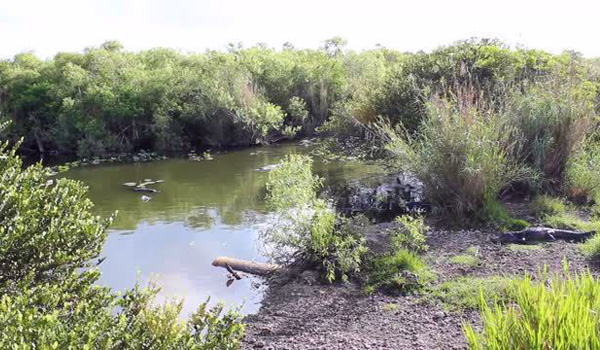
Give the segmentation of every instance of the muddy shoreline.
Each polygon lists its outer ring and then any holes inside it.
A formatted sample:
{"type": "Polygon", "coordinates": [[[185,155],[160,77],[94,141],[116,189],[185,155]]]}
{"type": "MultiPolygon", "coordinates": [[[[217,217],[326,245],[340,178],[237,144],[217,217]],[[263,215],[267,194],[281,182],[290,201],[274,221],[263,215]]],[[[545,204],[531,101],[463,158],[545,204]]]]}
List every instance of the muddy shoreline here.
{"type": "MultiPolygon", "coordinates": [[[[416,295],[400,296],[390,296],[378,292],[367,296],[363,287],[355,283],[327,285],[319,281],[315,272],[307,271],[286,282],[274,280],[269,282],[269,287],[261,308],[258,314],[247,317],[247,328],[243,349],[466,349],[467,345],[462,328],[465,321],[477,326],[480,322],[477,310],[450,310],[441,303],[426,298],[425,292],[416,295]]],[[[525,274],[536,276],[545,265],[550,273],[560,273],[563,269],[563,260],[567,259],[573,272],[589,268],[594,271],[580,250],[580,244],[564,242],[544,243],[532,249],[493,244],[489,238],[499,232],[492,230],[431,230],[428,234],[429,249],[423,257],[436,274],[436,284],[462,277],[521,276],[525,274]],[[472,266],[465,266],[451,262],[452,257],[463,254],[467,251],[476,251],[478,262],[472,266]]],[[[386,224],[380,224],[369,228],[367,235],[375,244],[385,237],[386,224]]]]}

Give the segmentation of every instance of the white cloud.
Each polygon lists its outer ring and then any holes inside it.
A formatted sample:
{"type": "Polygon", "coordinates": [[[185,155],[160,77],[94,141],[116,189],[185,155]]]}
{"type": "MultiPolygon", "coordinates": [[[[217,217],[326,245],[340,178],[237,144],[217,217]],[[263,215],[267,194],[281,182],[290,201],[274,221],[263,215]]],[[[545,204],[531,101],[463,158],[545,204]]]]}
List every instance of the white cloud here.
{"type": "Polygon", "coordinates": [[[499,38],[513,45],[517,44],[559,52],[566,49],[581,51],[588,56],[600,56],[600,46],[595,43],[597,30],[595,21],[600,9],[600,2],[592,0],[554,1],[528,0],[487,1],[465,0],[452,1],[446,0],[398,1],[375,0],[358,2],[337,0],[311,0],[299,1],[277,0],[168,0],[107,0],[103,1],[67,0],[0,0],[0,57],[10,57],[21,51],[33,50],[42,57],[50,57],[58,51],[80,51],[87,46],[96,46],[107,40],[120,40],[129,50],[138,50],[158,46],[171,47],[187,51],[201,51],[207,48],[223,49],[228,42],[243,42],[247,45],[263,42],[278,47],[287,40],[299,47],[317,47],[327,38],[338,35],[345,37],[354,49],[372,48],[376,43],[393,48],[410,51],[429,50],[437,46],[474,36],[499,38]]]}

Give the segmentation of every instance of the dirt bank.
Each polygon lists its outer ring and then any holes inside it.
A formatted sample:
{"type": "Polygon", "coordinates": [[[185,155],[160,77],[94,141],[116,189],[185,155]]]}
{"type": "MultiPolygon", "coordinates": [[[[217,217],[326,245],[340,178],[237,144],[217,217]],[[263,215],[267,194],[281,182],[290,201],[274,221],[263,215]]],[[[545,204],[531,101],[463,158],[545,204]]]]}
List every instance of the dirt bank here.
{"type": "MultiPolygon", "coordinates": [[[[259,313],[249,317],[244,349],[465,349],[467,345],[461,328],[464,322],[479,323],[479,317],[476,311],[448,311],[441,305],[425,301],[419,296],[393,297],[377,293],[368,297],[360,286],[351,283],[343,285],[326,285],[316,282],[313,273],[307,272],[286,284],[273,282],[259,313]]],[[[562,242],[547,243],[536,249],[494,245],[488,238],[496,232],[474,231],[447,231],[440,230],[430,232],[428,236],[429,248],[425,258],[437,275],[437,283],[461,276],[521,275],[525,273],[536,274],[544,264],[550,272],[561,271],[563,258],[570,262],[572,270],[580,270],[589,266],[577,244],[562,242]],[[476,255],[476,263],[468,266],[453,263],[450,258],[462,254],[476,255]]],[[[380,225],[370,230],[376,243],[385,237],[385,225],[380,225]]]]}

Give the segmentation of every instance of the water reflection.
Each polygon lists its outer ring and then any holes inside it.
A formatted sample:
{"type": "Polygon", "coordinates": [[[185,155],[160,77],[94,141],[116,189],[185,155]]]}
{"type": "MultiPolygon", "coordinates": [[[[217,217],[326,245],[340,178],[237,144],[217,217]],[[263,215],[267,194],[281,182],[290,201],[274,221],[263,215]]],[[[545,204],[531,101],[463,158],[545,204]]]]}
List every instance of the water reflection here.
{"type": "MultiPolygon", "coordinates": [[[[279,162],[285,154],[293,152],[306,152],[307,148],[291,144],[255,150],[244,150],[215,155],[212,161],[197,162],[184,159],[175,159],[150,163],[91,166],[70,170],[65,176],[85,182],[89,186],[90,196],[99,215],[108,216],[118,209],[118,214],[101,255],[107,258],[100,266],[103,273],[100,282],[116,289],[132,288],[136,281],[147,283],[151,278],[162,287],[160,299],[185,296],[184,315],[193,312],[199,303],[211,295],[213,301],[221,300],[235,306],[245,301],[243,313],[252,313],[258,309],[262,292],[252,287],[252,279],[237,280],[230,288],[226,287],[225,270],[211,266],[212,259],[221,255],[264,262],[256,242],[260,226],[265,222],[265,184],[269,173],[254,170],[262,166],[279,162]],[[161,193],[149,194],[151,201],[141,201],[141,195],[122,185],[126,182],[140,181],[146,179],[161,179],[166,182],[154,185],[161,193]]],[[[325,174],[329,182],[341,181],[349,177],[360,177],[369,171],[363,167],[350,164],[323,164],[316,162],[315,169],[318,173],[325,174]]]]}

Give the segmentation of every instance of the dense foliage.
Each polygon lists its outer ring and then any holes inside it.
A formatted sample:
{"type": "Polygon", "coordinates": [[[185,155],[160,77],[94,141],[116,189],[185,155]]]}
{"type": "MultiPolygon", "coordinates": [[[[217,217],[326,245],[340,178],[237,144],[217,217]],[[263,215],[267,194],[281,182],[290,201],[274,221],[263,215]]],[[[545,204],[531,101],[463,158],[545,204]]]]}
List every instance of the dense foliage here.
{"type": "Polygon", "coordinates": [[[141,150],[179,150],[200,147],[245,145],[270,142],[302,132],[310,132],[327,117],[332,103],[342,93],[343,77],[342,63],[324,50],[289,50],[277,51],[261,46],[245,49],[233,46],[226,53],[213,51],[186,55],[167,49],[154,49],[138,53],[126,52],[117,42],[108,42],[97,48],[87,48],[84,53],[59,53],[52,60],[42,61],[30,53],[19,54],[11,60],[0,62],[0,114],[14,121],[7,133],[12,139],[25,136],[23,150],[30,153],[86,157],[141,150]]]}
{"type": "MultiPolygon", "coordinates": [[[[530,81],[558,73],[591,83],[586,92],[594,94],[599,70],[595,61],[588,61],[571,52],[555,56],[539,50],[511,49],[494,40],[468,40],[427,53],[400,53],[384,48],[356,52],[344,50],[344,41],[334,37],[318,50],[299,50],[288,44],[280,51],[261,45],[247,48],[231,44],[226,52],[210,51],[200,54],[182,54],[173,50],[158,48],[135,53],[126,51],[118,42],[107,42],[96,48],[86,48],[83,53],[59,53],[51,60],[42,60],[29,53],[20,54],[9,60],[0,61],[0,115],[14,121],[5,134],[13,140],[25,136],[22,151],[35,154],[89,157],[141,150],[175,151],[200,147],[231,146],[273,142],[290,136],[309,134],[325,123],[323,131],[332,131],[342,136],[373,136],[368,125],[379,117],[389,120],[393,125],[401,123],[408,131],[416,131],[428,112],[427,104],[431,95],[455,90],[467,81],[486,98],[504,95],[507,87],[526,89],[530,81]]],[[[529,108],[531,120],[535,121],[534,109],[529,108]]],[[[526,100],[520,110],[529,107],[526,100]]]]}
{"type": "Polygon", "coordinates": [[[25,168],[13,150],[4,143],[0,146],[0,173],[2,177],[0,191],[0,349],[237,349],[244,329],[236,312],[223,313],[222,304],[211,308],[204,302],[186,323],[179,319],[182,303],[169,303],[158,307],[152,297],[159,291],[153,287],[146,289],[136,288],[118,294],[105,287],[95,285],[100,271],[92,266],[104,243],[106,226],[111,220],[105,221],[91,214],[92,203],[86,198],[86,189],[79,182],[63,179],[54,182],[39,164],[25,168]]]}

